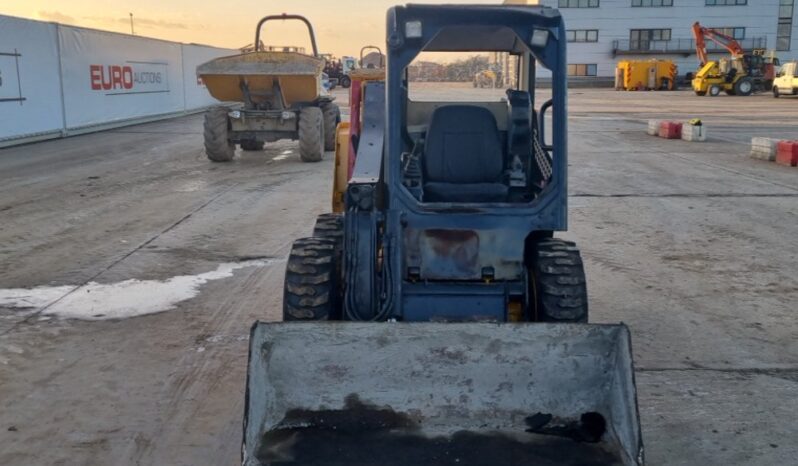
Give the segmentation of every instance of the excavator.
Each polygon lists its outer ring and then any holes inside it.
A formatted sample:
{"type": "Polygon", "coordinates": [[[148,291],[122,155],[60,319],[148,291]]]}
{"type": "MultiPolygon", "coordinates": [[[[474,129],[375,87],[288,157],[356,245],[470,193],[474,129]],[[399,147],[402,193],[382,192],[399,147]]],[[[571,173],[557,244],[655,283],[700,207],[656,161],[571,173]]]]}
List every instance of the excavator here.
{"type": "Polygon", "coordinates": [[[361,81],[353,80],[352,95],[360,98],[347,136],[339,131],[336,169],[343,183],[337,209],[319,216],[312,235],[294,240],[285,269],[282,322],[257,322],[251,329],[242,449],[243,466],[306,465],[643,465],[644,453],[635,385],[630,332],[626,325],[589,323],[585,266],[576,244],[558,236],[567,228],[568,166],[566,27],[558,9],[523,5],[409,5],[390,8],[386,16],[386,66],[361,81]],[[518,78],[502,99],[475,101],[473,93],[459,92],[456,100],[412,100],[408,67],[423,52],[508,53],[518,59],[518,78]],[[551,90],[536,93],[538,68],[549,70],[551,90]]]}
{"type": "Polygon", "coordinates": [[[775,74],[775,69],[778,65],[778,59],[762,50],[757,50],[752,53],[746,53],[740,43],[733,38],[714,29],[703,27],[698,21],[693,24],[693,33],[695,40],[696,51],[700,65],[699,70],[692,81],[693,89],[698,96],[718,96],[722,90],[728,95],[748,96],[757,91],[767,91],[771,89],[775,74]],[[730,58],[717,61],[709,60],[706,45],[707,38],[730,52],[730,58]]]}

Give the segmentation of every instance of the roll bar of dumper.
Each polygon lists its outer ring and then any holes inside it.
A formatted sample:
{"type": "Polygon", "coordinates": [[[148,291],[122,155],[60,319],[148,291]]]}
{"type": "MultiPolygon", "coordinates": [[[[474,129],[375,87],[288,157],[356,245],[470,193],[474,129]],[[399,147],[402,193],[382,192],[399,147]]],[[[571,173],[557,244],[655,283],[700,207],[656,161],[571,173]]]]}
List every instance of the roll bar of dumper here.
{"type": "Polygon", "coordinates": [[[372,45],[368,45],[361,48],[360,54],[360,66],[364,68],[363,61],[366,55],[365,54],[365,50],[375,50],[378,52],[380,59],[380,63],[379,67],[384,69],[385,65],[384,61],[385,58],[380,47],[372,45]]]}
{"type": "Polygon", "coordinates": [[[282,14],[280,15],[272,15],[264,17],[259,21],[256,27],[256,32],[254,45],[256,53],[259,49],[260,45],[260,34],[263,24],[268,21],[277,20],[298,20],[303,22],[307,26],[312,46],[314,58],[319,56],[313,27],[309,20],[303,16],[297,15],[282,14]]]}

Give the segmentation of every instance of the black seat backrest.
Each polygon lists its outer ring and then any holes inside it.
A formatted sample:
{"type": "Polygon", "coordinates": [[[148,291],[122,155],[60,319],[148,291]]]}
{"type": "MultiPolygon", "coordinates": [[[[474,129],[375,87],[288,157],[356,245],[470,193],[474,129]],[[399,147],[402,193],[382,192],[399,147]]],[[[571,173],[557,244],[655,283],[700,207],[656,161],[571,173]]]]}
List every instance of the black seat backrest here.
{"type": "Polygon", "coordinates": [[[531,117],[531,100],[529,92],[509,89],[507,93],[509,108],[508,143],[509,153],[511,157],[517,154],[523,162],[530,156],[532,148],[531,145],[532,132],[531,117]]]}
{"type": "Polygon", "coordinates": [[[492,183],[501,182],[503,177],[504,163],[500,135],[495,117],[491,111],[483,107],[466,105],[447,105],[436,109],[432,115],[426,139],[426,147],[422,162],[426,181],[454,183],[492,183]]]}

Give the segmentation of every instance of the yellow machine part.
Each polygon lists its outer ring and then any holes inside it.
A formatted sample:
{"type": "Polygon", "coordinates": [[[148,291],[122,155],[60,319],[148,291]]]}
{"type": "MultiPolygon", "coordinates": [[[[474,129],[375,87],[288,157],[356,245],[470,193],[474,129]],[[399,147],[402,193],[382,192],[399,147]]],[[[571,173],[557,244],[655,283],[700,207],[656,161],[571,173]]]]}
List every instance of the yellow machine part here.
{"type": "Polygon", "coordinates": [[[344,197],[348,182],[348,164],[350,135],[349,131],[350,127],[350,122],[342,122],[337,125],[336,132],[335,161],[334,168],[334,177],[332,197],[332,211],[336,213],[343,212],[345,207],[344,197]]]}
{"type": "Polygon", "coordinates": [[[279,82],[286,106],[302,102],[310,102],[316,100],[322,93],[322,72],[324,63],[322,59],[294,52],[267,52],[259,51],[218,58],[197,66],[197,71],[211,95],[221,101],[246,102],[241,86],[242,81],[246,82],[253,101],[269,100],[272,93],[275,81],[279,82]]]}
{"type": "Polygon", "coordinates": [[[320,81],[317,77],[304,75],[258,76],[205,75],[203,81],[214,98],[221,101],[232,101],[241,102],[245,101],[240,84],[241,80],[245,81],[248,85],[254,101],[258,101],[258,95],[271,93],[275,79],[278,81],[284,98],[284,104],[289,107],[295,102],[312,102],[320,95],[320,81]]]}
{"type": "Polygon", "coordinates": [[[741,77],[746,75],[744,74],[739,74],[733,82],[727,84],[725,77],[722,73],[718,61],[709,61],[697,72],[692,82],[693,91],[703,94],[708,92],[711,86],[718,86],[723,91],[728,91],[734,88],[734,83],[741,77]]]}
{"type": "Polygon", "coordinates": [[[673,61],[667,60],[626,60],[618,62],[616,66],[616,90],[658,90],[662,88],[663,79],[667,79],[668,83],[667,89],[670,90],[674,89],[678,73],[678,68],[673,61]]]}

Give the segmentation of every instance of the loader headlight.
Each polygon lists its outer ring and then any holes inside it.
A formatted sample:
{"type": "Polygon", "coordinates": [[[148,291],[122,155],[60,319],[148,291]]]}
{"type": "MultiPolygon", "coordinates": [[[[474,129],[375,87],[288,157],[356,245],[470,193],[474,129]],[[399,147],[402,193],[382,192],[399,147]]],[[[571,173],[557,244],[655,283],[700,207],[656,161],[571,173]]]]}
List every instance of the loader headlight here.
{"type": "Polygon", "coordinates": [[[241,112],[236,110],[237,111],[230,111],[228,114],[229,117],[233,119],[240,119],[241,117],[241,112]]]}
{"type": "Polygon", "coordinates": [[[281,118],[284,120],[286,120],[294,118],[294,114],[293,112],[285,111],[283,113],[282,111],[281,118]]]}
{"type": "Polygon", "coordinates": [[[422,37],[422,31],[423,33],[422,25],[421,21],[409,21],[405,23],[405,37],[411,39],[417,39],[422,37]]]}
{"type": "Polygon", "coordinates": [[[532,34],[531,41],[530,40],[531,45],[535,47],[544,48],[548,42],[550,33],[547,29],[534,29],[532,34]]]}

